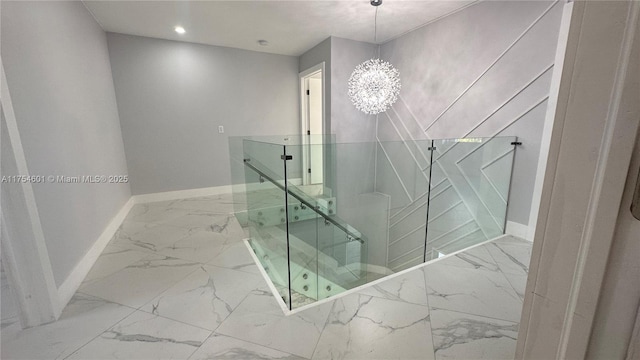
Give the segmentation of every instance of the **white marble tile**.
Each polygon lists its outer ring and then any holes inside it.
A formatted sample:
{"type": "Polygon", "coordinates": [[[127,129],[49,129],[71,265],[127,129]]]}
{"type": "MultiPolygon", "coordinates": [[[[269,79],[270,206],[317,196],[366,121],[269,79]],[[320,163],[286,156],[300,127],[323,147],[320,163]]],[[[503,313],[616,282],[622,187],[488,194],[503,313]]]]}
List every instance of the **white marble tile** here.
{"type": "Polygon", "coordinates": [[[206,263],[222,253],[236,243],[241,241],[236,239],[231,239],[227,236],[214,232],[201,230],[203,231],[195,231],[173,244],[158,250],[157,253],[167,256],[184,259],[200,263],[206,263]]]}
{"type": "Polygon", "coordinates": [[[89,284],[82,284],[79,291],[105,299],[136,308],[140,307],[197,269],[200,265],[196,263],[178,259],[155,255],[149,255],[148,257],[127,266],[121,270],[89,284]]]}
{"type": "Polygon", "coordinates": [[[217,256],[212,259],[208,264],[257,274],[261,274],[248,249],[244,242],[235,242],[217,256]]]}
{"type": "Polygon", "coordinates": [[[527,274],[518,274],[504,273],[504,275],[520,298],[524,300],[526,289],[526,284],[528,276],[527,274]]]}
{"type": "Polygon", "coordinates": [[[433,359],[433,348],[429,320],[429,309],[425,306],[361,295],[354,294],[336,300],[312,359],[433,359]]]}
{"type": "Polygon", "coordinates": [[[493,271],[497,271],[499,270],[497,265],[487,249],[487,245],[481,246],[466,250],[453,256],[438,261],[438,263],[454,266],[493,271]]]}
{"type": "Polygon", "coordinates": [[[71,355],[68,359],[186,359],[201,345],[212,332],[141,311],[137,311],[132,314],[93,340],[71,355]]]}
{"type": "Polygon", "coordinates": [[[488,250],[501,270],[505,273],[518,274],[528,274],[532,246],[530,244],[515,242],[504,242],[493,242],[487,245],[488,250]]]}
{"type": "Polygon", "coordinates": [[[134,311],[134,309],[83,294],[77,293],[70,301],[58,321],[44,325],[10,333],[2,332],[1,359],[63,359],[82,346],[134,311]]]}
{"type": "Polygon", "coordinates": [[[516,323],[438,309],[431,309],[431,323],[436,359],[486,359],[490,360],[505,359],[513,359],[515,355],[516,341],[518,333],[518,327],[516,323]]]}
{"type": "Polygon", "coordinates": [[[269,290],[255,290],[233,311],[215,332],[264,346],[296,355],[310,358],[324,326],[331,307],[330,303],[317,306],[312,308],[286,317],[269,290]]]}
{"type": "Polygon", "coordinates": [[[234,206],[237,205],[242,205],[235,202],[232,194],[223,194],[201,197],[176,200],[167,202],[165,206],[175,208],[208,211],[209,212],[227,214],[235,211],[234,206]]]}
{"type": "Polygon", "coordinates": [[[223,335],[218,334],[214,334],[188,359],[193,360],[221,360],[226,359],[230,360],[234,359],[241,360],[257,359],[264,360],[302,360],[304,358],[248,342],[223,335]]]}
{"type": "Polygon", "coordinates": [[[82,283],[85,285],[92,283],[123,269],[129,265],[142,259],[150,255],[148,253],[126,248],[119,247],[115,245],[109,244],[98,258],[82,283]]]}
{"type": "Polygon", "coordinates": [[[263,281],[259,275],[218,267],[203,265],[193,273],[177,283],[144,306],[143,310],[165,317],[214,331],[222,322],[252,290],[256,289],[263,281]]]}
{"type": "Polygon", "coordinates": [[[190,234],[189,229],[153,223],[143,223],[131,221],[125,221],[116,233],[109,244],[124,248],[131,249],[149,253],[153,253],[159,250],[175,243],[190,234]]]}
{"type": "Polygon", "coordinates": [[[189,213],[190,209],[183,209],[167,207],[165,203],[148,203],[144,204],[138,204],[134,206],[126,217],[126,221],[130,221],[148,223],[163,223],[185,215],[189,213]]]}
{"type": "Polygon", "coordinates": [[[427,305],[427,294],[423,269],[416,269],[407,273],[387,280],[359,291],[359,294],[367,295],[384,298],[392,300],[403,301],[423,305],[427,305]]]}
{"type": "Polygon", "coordinates": [[[452,310],[512,321],[519,321],[522,305],[522,301],[501,272],[487,271],[480,271],[476,269],[434,263],[423,268],[426,276],[428,298],[430,307],[452,310]]]}
{"type": "Polygon", "coordinates": [[[203,230],[226,234],[228,233],[229,229],[227,228],[235,217],[228,214],[221,214],[208,212],[200,210],[186,210],[185,214],[179,217],[163,222],[163,224],[173,226],[185,228],[193,230],[203,230]]]}

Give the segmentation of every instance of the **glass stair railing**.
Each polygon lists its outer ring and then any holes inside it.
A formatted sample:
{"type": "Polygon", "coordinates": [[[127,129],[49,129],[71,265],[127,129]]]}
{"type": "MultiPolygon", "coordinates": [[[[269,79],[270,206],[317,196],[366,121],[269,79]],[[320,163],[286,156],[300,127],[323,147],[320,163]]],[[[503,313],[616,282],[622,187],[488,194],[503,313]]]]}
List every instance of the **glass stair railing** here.
{"type": "Polygon", "coordinates": [[[335,142],[332,136],[233,137],[229,139],[234,199],[236,216],[249,233],[249,243],[266,274],[288,309],[292,310],[341,293],[385,276],[438,258],[494,238],[504,233],[512,170],[517,142],[515,137],[474,138],[435,140],[382,141],[340,144],[335,142]],[[308,176],[311,171],[320,171],[323,176],[308,176]],[[317,178],[322,178],[322,183],[312,183],[317,178]]]}

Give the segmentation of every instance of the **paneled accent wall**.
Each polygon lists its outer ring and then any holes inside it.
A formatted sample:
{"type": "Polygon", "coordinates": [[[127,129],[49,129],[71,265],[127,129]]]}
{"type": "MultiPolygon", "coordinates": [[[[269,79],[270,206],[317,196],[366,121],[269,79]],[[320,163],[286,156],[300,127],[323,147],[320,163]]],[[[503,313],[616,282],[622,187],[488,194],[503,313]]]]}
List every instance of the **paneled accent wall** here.
{"type": "MultiPolygon", "coordinates": [[[[496,190],[492,200],[480,196],[479,202],[484,207],[483,211],[472,211],[464,189],[471,186],[453,178],[441,167],[433,166],[429,225],[441,232],[429,240],[438,242],[442,248],[459,242],[472,243],[492,237],[504,224],[495,221],[497,227],[489,229],[486,221],[479,219],[482,213],[499,221],[491,208],[491,201],[509,201],[507,220],[527,226],[553,65],[563,2],[481,2],[443,19],[416,30],[381,46],[381,57],[399,68],[403,86],[400,98],[391,110],[379,115],[377,121],[376,192],[390,195],[388,267],[397,271],[421,262],[424,243],[427,196],[427,173],[415,174],[413,161],[422,169],[428,169],[430,155],[420,140],[473,137],[517,136],[524,144],[517,148],[510,195],[496,200],[507,185],[491,178],[491,172],[505,166],[506,153],[493,159],[476,159],[496,190]],[[407,141],[409,146],[395,146],[387,141],[407,141]]],[[[453,152],[448,156],[460,156],[458,163],[471,160],[462,158],[467,152],[453,152]]],[[[437,149],[433,156],[441,156],[442,149],[437,149]]]]}

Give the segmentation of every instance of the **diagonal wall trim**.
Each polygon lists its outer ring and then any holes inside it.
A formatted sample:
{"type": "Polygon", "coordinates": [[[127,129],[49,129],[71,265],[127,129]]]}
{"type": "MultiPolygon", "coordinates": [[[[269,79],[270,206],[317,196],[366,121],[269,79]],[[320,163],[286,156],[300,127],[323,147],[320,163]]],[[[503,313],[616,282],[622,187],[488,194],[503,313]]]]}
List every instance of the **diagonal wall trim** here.
{"type": "MultiPolygon", "coordinates": [[[[391,216],[390,215],[390,219],[394,218],[398,216],[405,210],[421,199],[425,196],[429,194],[429,191],[426,191],[426,192],[417,197],[414,201],[401,209],[396,213],[391,216]]],[[[443,179],[433,186],[431,189],[435,189],[436,188],[443,183],[449,180],[445,178],[443,178],[443,179]]],[[[446,189],[441,190],[445,192],[446,189]]],[[[450,184],[447,188],[451,186],[450,184]]]]}
{"type": "Polygon", "coordinates": [[[407,196],[410,201],[414,201],[413,200],[411,196],[403,182],[397,170],[393,164],[389,156],[383,146],[378,137],[376,135],[376,139],[388,162],[394,172],[407,196]]]}
{"type": "Polygon", "coordinates": [[[462,228],[467,225],[475,222],[475,220],[473,219],[469,219],[469,220],[455,227],[448,231],[429,241],[431,243],[436,241],[461,228],[462,228]]]}
{"type": "MultiPolygon", "coordinates": [[[[413,209],[401,218],[396,221],[389,226],[389,227],[393,227],[421,208],[427,204],[427,200],[421,204],[413,209]]],[[[449,183],[446,187],[434,195],[430,198],[432,200],[436,198],[447,190],[453,186],[449,183]]],[[[427,191],[418,198],[415,199],[413,203],[404,208],[403,209],[403,210],[412,205],[416,203],[419,199],[424,197],[426,195],[430,193],[427,191]]],[[[443,182],[447,180],[445,179],[444,178],[443,182]]],[[[425,217],[426,219],[426,215],[425,213],[425,217]]]]}
{"type": "Polygon", "coordinates": [[[448,111],[491,69],[514,47],[536,24],[558,3],[555,0],[549,7],[545,9],[541,15],[532,22],[508,47],[491,63],[489,67],[482,72],[462,93],[458,95],[455,100],[440,113],[424,130],[424,132],[428,131],[444,114],[448,111]]]}
{"type": "Polygon", "coordinates": [[[476,196],[479,201],[487,211],[487,212],[493,220],[497,227],[504,232],[504,224],[500,223],[491,210],[490,206],[486,203],[484,197],[479,193],[475,187],[471,185],[472,182],[458,162],[456,162],[456,166],[468,184],[468,187],[474,192],[476,196]]]}
{"type": "MultiPolygon", "coordinates": [[[[489,138],[489,140],[497,136],[501,133],[507,128],[525,116],[529,113],[534,110],[548,99],[550,96],[546,95],[511,121],[506,124],[496,131],[489,138]]],[[[461,160],[469,156],[476,151],[486,144],[488,141],[483,143],[462,157],[461,160]]],[[[458,144],[456,143],[450,147],[441,154],[436,160],[438,160],[458,144]]],[[[464,137],[468,136],[470,133],[469,131],[464,137]]]]}
{"type": "Polygon", "coordinates": [[[492,187],[497,194],[505,205],[507,205],[508,204],[507,199],[504,198],[498,189],[494,182],[487,174],[484,170],[488,167],[490,166],[500,159],[501,159],[509,154],[514,151],[515,151],[515,148],[510,149],[510,150],[499,156],[487,164],[482,167],[480,171],[487,181],[492,187]]]}
{"type": "Polygon", "coordinates": [[[422,229],[424,229],[424,225],[420,225],[409,231],[400,237],[396,239],[393,241],[389,242],[389,246],[393,245],[401,240],[406,238],[412,234],[422,229]]]}
{"type": "MultiPolygon", "coordinates": [[[[400,138],[407,150],[410,154],[416,165],[418,169],[419,168],[421,167],[420,164],[415,156],[415,155],[409,146],[406,140],[402,135],[387,112],[385,112],[385,116],[386,115],[389,122],[392,126],[400,138]]],[[[427,176],[424,172],[421,172],[421,173],[427,182],[429,180],[427,176]]],[[[396,112],[396,115],[398,118],[400,122],[401,122],[400,118],[396,112]]]]}
{"type": "Polygon", "coordinates": [[[553,64],[551,64],[519,90],[507,100],[493,111],[486,117],[483,120],[467,131],[463,137],[466,137],[481,126],[489,119],[517,97],[544,75],[553,68],[553,64]]]}
{"type": "Polygon", "coordinates": [[[433,221],[441,217],[458,206],[459,205],[465,203],[461,200],[459,200],[449,207],[437,215],[430,219],[430,221],[433,221]]]}
{"type": "Polygon", "coordinates": [[[465,237],[466,237],[481,230],[480,228],[477,228],[473,230],[461,235],[458,237],[450,241],[439,246],[439,248],[442,248],[454,243],[465,237]]]}
{"type": "Polygon", "coordinates": [[[493,159],[481,167],[482,171],[483,170],[492,165],[499,160],[506,156],[510,153],[514,151],[515,148],[511,148],[507,150],[507,151],[493,159]]]}
{"type": "Polygon", "coordinates": [[[403,269],[406,265],[416,261],[418,261],[421,263],[422,263],[423,257],[425,255],[420,255],[407,261],[398,265],[394,266],[394,268],[398,268],[403,269]]]}

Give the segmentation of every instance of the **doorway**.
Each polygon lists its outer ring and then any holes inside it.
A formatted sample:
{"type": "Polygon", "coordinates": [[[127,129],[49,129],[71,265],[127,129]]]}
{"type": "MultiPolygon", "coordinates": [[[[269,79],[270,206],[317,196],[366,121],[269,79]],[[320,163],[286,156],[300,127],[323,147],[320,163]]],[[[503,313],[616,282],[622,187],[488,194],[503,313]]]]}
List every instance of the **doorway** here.
{"type": "Polygon", "coordinates": [[[301,135],[303,147],[303,160],[302,173],[303,185],[316,185],[323,184],[324,176],[324,154],[322,137],[325,121],[324,100],[324,87],[325,83],[324,74],[324,61],[300,73],[301,105],[301,135]]]}

